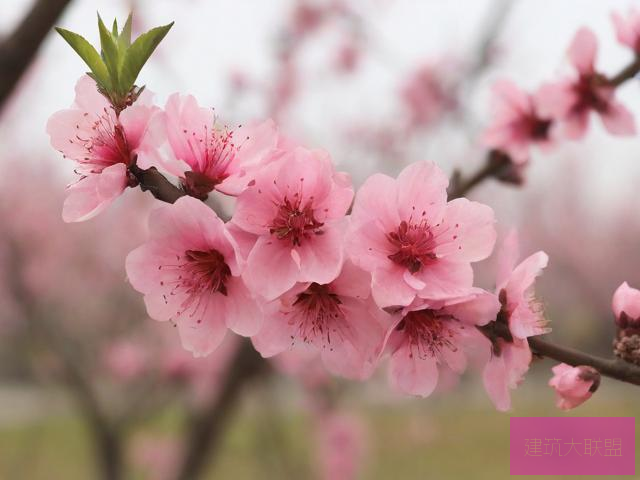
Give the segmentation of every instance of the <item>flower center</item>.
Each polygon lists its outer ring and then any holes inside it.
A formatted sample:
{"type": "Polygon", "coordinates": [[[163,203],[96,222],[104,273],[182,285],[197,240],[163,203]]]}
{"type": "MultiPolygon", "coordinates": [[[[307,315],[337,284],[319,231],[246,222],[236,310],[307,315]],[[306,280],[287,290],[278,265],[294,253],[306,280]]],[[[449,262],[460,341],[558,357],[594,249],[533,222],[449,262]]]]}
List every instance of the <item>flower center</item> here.
{"type": "Polygon", "coordinates": [[[315,219],[311,201],[301,208],[300,196],[296,193],[294,202],[285,197],[283,203],[279,205],[277,213],[270,226],[270,233],[282,240],[289,240],[294,245],[300,246],[303,238],[308,238],[313,234],[322,234],[321,228],[324,224],[315,219]]]}
{"type": "MultiPolygon", "coordinates": [[[[219,293],[226,296],[227,292],[226,282],[231,274],[229,267],[226,263],[222,254],[216,250],[212,249],[207,251],[188,250],[181,256],[177,257],[178,264],[158,266],[159,270],[168,270],[176,274],[172,281],[160,281],[161,286],[168,284],[173,287],[168,294],[169,296],[180,295],[184,297],[178,316],[188,311],[192,317],[198,315],[204,316],[208,303],[208,294],[219,293]]],[[[168,299],[165,294],[165,302],[168,303],[168,299]]]]}
{"type": "Polygon", "coordinates": [[[292,325],[297,323],[298,329],[298,337],[306,343],[320,344],[324,348],[332,348],[332,344],[342,341],[346,336],[348,328],[345,315],[341,308],[342,303],[338,295],[330,292],[328,286],[312,283],[306,290],[298,295],[293,305],[292,317],[289,321],[292,325]]]}
{"type": "Polygon", "coordinates": [[[422,221],[420,224],[414,225],[410,224],[403,220],[396,231],[387,234],[387,240],[398,250],[387,257],[396,263],[405,267],[412,273],[418,272],[424,266],[434,262],[438,258],[433,251],[435,246],[434,241],[434,236],[426,222],[422,221]]]}
{"type": "Polygon", "coordinates": [[[454,352],[458,350],[454,344],[456,332],[451,328],[451,322],[458,320],[450,314],[443,313],[441,310],[426,309],[422,310],[409,312],[401,321],[396,328],[396,331],[403,331],[409,343],[410,353],[411,359],[415,354],[421,359],[436,357],[446,348],[454,352]]]}
{"type": "Polygon", "coordinates": [[[546,140],[549,135],[549,131],[552,123],[551,120],[543,119],[538,117],[534,115],[527,118],[529,135],[531,139],[538,140],[546,140]]]}
{"type": "MultiPolygon", "coordinates": [[[[131,153],[123,127],[117,122],[105,107],[102,114],[91,125],[88,137],[80,134],[80,125],[76,125],[77,132],[74,138],[70,139],[70,142],[79,145],[84,149],[85,153],[78,161],[83,168],[80,174],[95,173],[101,173],[105,168],[119,163],[123,163],[129,165],[131,161],[131,153]]],[[[90,114],[86,113],[83,115],[86,117],[90,114]]]]}
{"type": "Polygon", "coordinates": [[[574,86],[574,91],[578,97],[578,102],[574,109],[578,111],[588,109],[592,109],[599,112],[605,112],[609,107],[609,94],[611,90],[606,86],[607,80],[603,75],[596,73],[581,75],[579,80],[574,86]]]}

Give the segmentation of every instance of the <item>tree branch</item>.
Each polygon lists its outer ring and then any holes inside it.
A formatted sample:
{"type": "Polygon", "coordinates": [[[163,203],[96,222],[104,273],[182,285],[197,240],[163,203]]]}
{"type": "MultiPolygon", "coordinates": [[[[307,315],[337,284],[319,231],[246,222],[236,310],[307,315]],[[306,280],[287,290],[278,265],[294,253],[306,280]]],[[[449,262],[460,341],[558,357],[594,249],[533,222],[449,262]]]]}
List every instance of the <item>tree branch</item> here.
{"type": "MultiPolygon", "coordinates": [[[[640,385],[640,366],[615,358],[608,359],[592,355],[588,353],[542,340],[540,336],[526,338],[533,353],[539,356],[546,357],[573,366],[579,366],[584,365],[593,367],[603,375],[631,384],[640,385]]],[[[493,342],[498,338],[511,342],[513,338],[507,324],[499,318],[487,325],[478,328],[483,334],[493,342]]]]}
{"type": "Polygon", "coordinates": [[[244,338],[232,362],[224,384],[218,397],[205,409],[193,418],[189,429],[185,456],[176,479],[181,480],[191,480],[198,477],[212,457],[211,453],[219,443],[222,435],[233,412],[234,408],[238,406],[242,387],[250,380],[267,371],[268,364],[255,350],[249,340],[244,338]]]}
{"type": "Polygon", "coordinates": [[[625,382],[640,386],[640,367],[617,358],[607,359],[599,357],[577,350],[557,345],[543,340],[538,337],[530,337],[528,340],[530,347],[535,354],[546,357],[574,366],[584,365],[593,367],[603,375],[625,382]]]}
{"type": "Polygon", "coordinates": [[[69,341],[67,336],[60,334],[60,326],[53,327],[45,319],[37,305],[37,301],[23,284],[20,269],[21,250],[17,243],[9,239],[9,247],[11,252],[9,268],[7,270],[7,283],[13,297],[22,310],[28,326],[43,340],[47,347],[56,357],[60,361],[64,374],[64,380],[75,399],[93,437],[101,476],[105,480],[119,480],[122,476],[122,458],[121,443],[119,433],[113,426],[105,413],[96,395],[91,382],[82,368],[83,363],[76,357],[74,345],[69,341]]]}
{"type": "Polygon", "coordinates": [[[0,46],[0,109],[4,105],[20,79],[33,60],[40,46],[51,29],[54,23],[71,0],[36,0],[29,12],[9,37],[3,40],[0,46]]]}

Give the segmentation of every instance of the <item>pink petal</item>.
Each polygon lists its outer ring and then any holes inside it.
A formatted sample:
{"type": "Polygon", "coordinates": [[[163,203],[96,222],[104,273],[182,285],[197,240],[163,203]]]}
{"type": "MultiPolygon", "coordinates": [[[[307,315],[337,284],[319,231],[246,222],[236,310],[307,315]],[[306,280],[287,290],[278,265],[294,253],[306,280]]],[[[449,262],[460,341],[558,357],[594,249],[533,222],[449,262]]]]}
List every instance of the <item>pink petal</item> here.
{"type": "Polygon", "coordinates": [[[473,282],[473,271],[471,266],[467,263],[452,262],[445,258],[436,261],[432,264],[424,266],[415,276],[421,280],[425,287],[417,293],[420,298],[432,300],[440,300],[463,295],[467,293],[473,282]]]}
{"type": "Polygon", "coordinates": [[[613,12],[611,15],[612,20],[618,41],[622,44],[634,49],[636,48],[636,42],[637,38],[633,29],[631,25],[631,19],[628,20],[622,15],[617,12],[613,12]]]}
{"type": "Polygon", "coordinates": [[[587,74],[594,71],[594,64],[597,52],[597,39],[593,31],[586,27],[582,27],[576,33],[572,41],[568,51],[569,58],[578,71],[582,74],[587,74]]]}
{"type": "Polygon", "coordinates": [[[417,355],[413,355],[409,347],[406,343],[392,354],[389,367],[389,376],[392,387],[401,393],[425,397],[429,396],[434,390],[438,381],[438,369],[435,359],[430,357],[425,358],[421,358],[417,355]]]}
{"type": "Polygon", "coordinates": [[[96,82],[87,75],[83,75],[76,84],[75,89],[75,105],[81,110],[94,113],[100,115],[107,109],[107,111],[113,112],[107,100],[98,90],[96,82]]]}
{"type": "Polygon", "coordinates": [[[607,110],[600,115],[600,117],[606,130],[612,135],[625,136],[635,135],[636,131],[634,118],[631,112],[624,106],[620,103],[612,100],[608,105],[607,110]]]}
{"type": "Polygon", "coordinates": [[[456,318],[462,322],[469,325],[485,325],[490,322],[496,320],[497,315],[500,310],[501,306],[497,296],[488,292],[478,289],[474,289],[475,293],[469,296],[467,300],[462,302],[448,305],[447,310],[456,318]]]}
{"type": "Polygon", "coordinates": [[[90,174],[68,188],[68,195],[64,202],[62,215],[65,222],[78,222],[92,218],[104,210],[123,192],[127,185],[126,165],[119,163],[106,168],[100,174],[90,174]]]}
{"type": "Polygon", "coordinates": [[[339,275],[331,284],[332,292],[341,295],[361,299],[365,299],[370,296],[371,288],[371,274],[356,266],[350,260],[345,260],[339,275]]]}
{"type": "Polygon", "coordinates": [[[398,212],[402,220],[407,221],[412,220],[416,223],[423,219],[430,225],[438,223],[441,219],[446,205],[448,178],[440,168],[431,162],[422,161],[414,163],[405,168],[399,175],[397,181],[397,198],[398,212]]]}
{"type": "Polygon", "coordinates": [[[460,198],[449,202],[446,207],[443,219],[439,225],[432,228],[437,244],[434,252],[440,257],[445,257],[451,261],[466,262],[473,262],[485,259],[491,254],[496,240],[495,219],[494,212],[490,207],[476,202],[472,202],[464,198],[460,198]]]}
{"type": "Polygon", "coordinates": [[[160,110],[156,107],[136,104],[130,107],[129,107],[122,111],[119,118],[126,135],[127,141],[132,151],[135,151],[140,145],[143,137],[147,129],[150,120],[154,114],[160,110]]]}
{"type": "Polygon", "coordinates": [[[351,218],[351,223],[346,238],[346,243],[345,248],[350,258],[355,264],[368,271],[372,271],[378,268],[388,268],[392,263],[388,256],[394,253],[392,245],[388,240],[387,235],[391,230],[387,231],[382,227],[381,223],[376,220],[371,220],[365,223],[357,224],[351,218]]]}
{"type": "Polygon", "coordinates": [[[586,134],[589,122],[589,117],[590,113],[589,110],[583,110],[572,113],[564,119],[564,127],[563,132],[567,139],[574,140],[581,140],[586,134]]]}
{"type": "Polygon", "coordinates": [[[381,268],[377,269],[373,272],[372,285],[372,294],[375,301],[381,308],[389,307],[406,306],[412,302],[416,295],[416,291],[405,282],[403,277],[405,269],[396,265],[392,265],[387,268],[381,268]]]}
{"type": "Polygon", "coordinates": [[[640,291],[629,286],[627,282],[623,282],[614,293],[612,300],[612,308],[615,314],[616,318],[619,318],[623,312],[632,319],[636,319],[640,318],[640,291]]]}
{"type": "Polygon", "coordinates": [[[226,322],[227,327],[237,334],[243,336],[254,336],[261,328],[263,319],[262,312],[241,279],[237,277],[230,277],[227,282],[227,294],[225,298],[226,322]]]}
{"type": "Polygon", "coordinates": [[[396,228],[400,224],[401,220],[397,210],[397,193],[395,180],[389,176],[377,173],[369,177],[358,191],[355,200],[351,217],[352,221],[355,226],[375,220],[379,223],[381,229],[387,231],[391,231],[396,228]]]}
{"type": "Polygon", "coordinates": [[[205,313],[202,317],[186,315],[182,315],[176,322],[182,343],[184,348],[192,353],[197,357],[201,357],[206,356],[213,352],[222,342],[225,336],[227,329],[224,321],[228,314],[226,307],[225,297],[222,294],[216,293],[208,296],[205,313]]]}
{"type": "Polygon", "coordinates": [[[249,290],[269,301],[278,297],[294,286],[299,276],[299,270],[291,255],[291,250],[287,243],[270,237],[260,237],[249,255],[243,274],[243,278],[249,290]]]}

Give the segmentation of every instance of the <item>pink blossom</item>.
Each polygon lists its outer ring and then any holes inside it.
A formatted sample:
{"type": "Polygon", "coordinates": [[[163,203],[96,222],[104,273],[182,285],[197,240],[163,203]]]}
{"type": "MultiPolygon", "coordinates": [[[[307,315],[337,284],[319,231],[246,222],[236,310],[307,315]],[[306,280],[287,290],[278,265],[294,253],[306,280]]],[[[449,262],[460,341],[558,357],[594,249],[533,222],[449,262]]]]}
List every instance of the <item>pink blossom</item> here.
{"type": "Polygon", "coordinates": [[[63,219],[67,222],[75,222],[89,219],[106,209],[124,190],[129,182],[127,169],[135,160],[136,153],[155,107],[144,105],[145,99],[144,95],[132,106],[127,108],[117,115],[104,96],[99,93],[95,82],[89,76],[82,76],[77,84],[75,102],[71,109],[59,111],[52,115],[47,124],[47,130],[53,147],[76,162],[76,173],[81,176],[78,181],[68,187],[68,194],[63,207],[63,219]]]}
{"type": "Polygon", "coordinates": [[[640,291],[630,287],[625,281],[617,289],[613,296],[612,303],[612,308],[616,318],[616,322],[620,328],[640,327],[640,291]]]}
{"type": "Polygon", "coordinates": [[[259,331],[261,320],[260,311],[240,277],[241,266],[236,244],[225,225],[209,207],[192,197],[182,197],[173,205],[162,206],[151,213],[149,221],[150,240],[129,254],[126,261],[126,270],[132,286],[144,295],[148,315],[157,320],[174,322],[178,328],[184,347],[198,356],[204,356],[215,350],[222,341],[228,328],[241,335],[250,336],[259,331]]]}
{"type": "Polygon", "coordinates": [[[441,72],[445,65],[427,65],[422,66],[410,74],[401,88],[400,97],[409,115],[409,124],[410,128],[427,127],[438,121],[446,112],[455,109],[455,101],[441,72]]]}
{"type": "Polygon", "coordinates": [[[127,382],[132,380],[144,373],[147,367],[148,357],[148,353],[142,345],[131,341],[123,340],[108,346],[104,354],[103,361],[106,368],[116,379],[127,382]]]}
{"type": "Polygon", "coordinates": [[[169,99],[164,110],[154,114],[137,160],[140,167],[147,168],[154,166],[180,178],[183,187],[188,194],[204,200],[213,189],[229,195],[237,195],[245,188],[248,181],[247,173],[253,168],[257,167],[276,146],[278,138],[275,125],[272,121],[238,127],[237,131],[217,127],[215,115],[212,109],[200,107],[193,96],[183,96],[174,93],[169,99]]]}
{"type": "Polygon", "coordinates": [[[239,228],[255,237],[255,243],[251,249],[242,276],[250,289],[268,301],[273,300],[290,289],[297,283],[317,283],[325,286],[338,276],[343,262],[343,220],[353,196],[353,191],[348,175],[335,171],[327,153],[299,148],[292,148],[281,152],[279,156],[256,173],[248,188],[238,197],[236,209],[232,222],[239,228]]]}
{"type": "Polygon", "coordinates": [[[492,251],[496,236],[493,210],[487,206],[464,199],[457,199],[447,203],[446,189],[449,180],[435,164],[428,162],[417,162],[404,169],[396,180],[382,174],[375,174],[366,181],[357,194],[351,217],[351,225],[346,241],[347,251],[355,264],[372,273],[372,295],[380,307],[408,306],[416,297],[426,299],[443,299],[464,294],[472,284],[473,272],[470,263],[486,258],[492,251]]]}
{"type": "Polygon", "coordinates": [[[465,370],[467,363],[466,349],[475,348],[479,345],[487,346],[483,335],[474,327],[484,325],[494,320],[501,306],[496,296],[479,289],[472,289],[466,294],[459,297],[436,301],[419,300],[403,310],[389,336],[387,346],[391,354],[389,374],[391,385],[401,393],[419,395],[425,397],[431,394],[437,386],[440,366],[446,367],[459,374],[465,370]]]}
{"type": "Polygon", "coordinates": [[[550,380],[548,384],[555,389],[557,398],[557,407],[563,410],[570,410],[580,405],[589,399],[599,386],[600,380],[600,375],[594,368],[587,366],[581,366],[575,367],[565,364],[559,364],[552,368],[554,375],[550,380]]]}
{"type": "Polygon", "coordinates": [[[615,88],[611,86],[604,75],[595,70],[595,63],[597,51],[597,38],[591,30],[583,27],[576,34],[568,50],[569,57],[578,75],[545,85],[541,88],[537,97],[540,113],[545,117],[549,116],[563,123],[564,133],[569,139],[580,139],[585,135],[588,125],[590,113],[595,112],[599,115],[606,130],[613,135],[635,135],[635,122],[631,112],[614,98],[615,88]]]}
{"type": "Polygon", "coordinates": [[[386,328],[389,323],[384,313],[379,310],[370,298],[370,275],[356,267],[349,262],[345,262],[340,275],[328,284],[310,283],[299,284],[279,298],[263,307],[265,318],[262,330],[252,338],[255,347],[264,357],[269,357],[295,346],[319,351],[324,364],[332,373],[356,379],[364,379],[372,373],[382,348],[386,328]]]}
{"type": "Polygon", "coordinates": [[[618,41],[623,45],[630,47],[636,54],[640,53],[640,11],[635,8],[631,8],[626,15],[616,12],[612,13],[612,19],[618,41]]]}
{"type": "Polygon", "coordinates": [[[505,239],[498,260],[496,288],[501,305],[501,309],[496,321],[496,328],[508,329],[511,340],[506,340],[504,336],[492,339],[492,347],[491,356],[484,369],[483,376],[485,387],[491,399],[499,410],[508,410],[511,404],[509,390],[517,387],[528,369],[532,356],[526,339],[532,336],[545,334],[551,331],[543,314],[542,308],[536,301],[534,295],[534,281],[548,263],[548,256],[543,252],[536,252],[515,267],[518,256],[518,240],[516,232],[512,230],[505,239]]]}
{"type": "Polygon", "coordinates": [[[337,71],[343,73],[351,73],[356,69],[360,60],[361,54],[360,48],[354,39],[346,39],[339,47],[336,53],[334,63],[337,71]]]}
{"type": "Polygon", "coordinates": [[[131,452],[133,463],[139,468],[144,471],[144,478],[151,480],[169,480],[175,478],[178,473],[180,462],[184,454],[184,447],[178,439],[170,437],[160,437],[156,434],[152,435],[139,435],[134,438],[133,445],[131,452]]]}
{"type": "Polygon", "coordinates": [[[320,478],[324,480],[356,480],[365,452],[365,437],[364,427],[357,417],[335,413],[321,416],[318,421],[318,456],[321,474],[320,478]]]}
{"type": "Polygon", "coordinates": [[[530,146],[537,145],[546,150],[552,145],[550,135],[551,120],[539,114],[534,96],[528,94],[522,91],[510,81],[504,80],[496,83],[493,88],[494,100],[493,108],[494,112],[494,121],[484,133],[483,140],[485,145],[499,150],[507,154],[515,164],[524,164],[529,158],[530,146]]]}

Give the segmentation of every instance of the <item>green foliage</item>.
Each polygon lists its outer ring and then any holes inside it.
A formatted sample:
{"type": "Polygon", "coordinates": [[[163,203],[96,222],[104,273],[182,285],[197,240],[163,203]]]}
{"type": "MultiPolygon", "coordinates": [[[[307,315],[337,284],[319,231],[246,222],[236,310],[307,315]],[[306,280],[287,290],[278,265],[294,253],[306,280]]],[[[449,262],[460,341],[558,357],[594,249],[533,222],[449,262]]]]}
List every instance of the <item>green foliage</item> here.
{"type": "Polygon", "coordinates": [[[173,22],[167,25],[154,28],[141,35],[132,43],[131,35],[132,25],[132,14],[128,17],[121,32],[115,19],[111,31],[107,28],[98,14],[98,26],[100,37],[100,53],[83,37],[73,32],[60,28],[55,29],[84,61],[90,69],[88,73],[96,82],[101,92],[109,99],[116,109],[121,110],[137,98],[142,89],[136,90],[135,83],[142,68],[162,40],[173,26],[173,22]]]}

